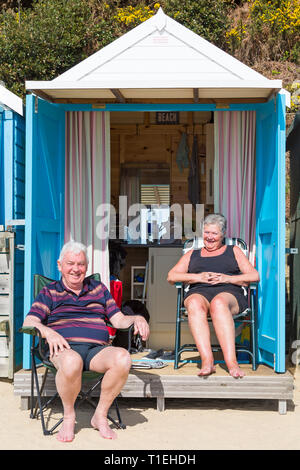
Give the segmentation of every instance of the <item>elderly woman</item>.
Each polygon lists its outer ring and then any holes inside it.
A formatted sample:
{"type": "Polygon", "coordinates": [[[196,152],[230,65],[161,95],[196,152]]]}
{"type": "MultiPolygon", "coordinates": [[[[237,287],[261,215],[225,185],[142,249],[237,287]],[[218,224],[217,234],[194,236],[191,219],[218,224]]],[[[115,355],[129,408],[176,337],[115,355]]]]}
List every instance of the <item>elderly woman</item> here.
{"type": "Polygon", "coordinates": [[[236,378],[243,377],[244,373],[237,363],[235,347],[235,329],[234,322],[232,317],[247,308],[247,300],[244,294],[243,286],[247,286],[251,282],[259,281],[259,275],[257,271],[248,260],[241,249],[237,246],[223,244],[227,225],[225,217],[220,214],[210,214],[203,220],[203,238],[204,248],[188,251],[168,273],[168,282],[172,284],[176,282],[183,282],[190,285],[189,291],[185,294],[184,303],[188,313],[189,326],[201,358],[201,368],[198,375],[203,376],[215,372],[214,360],[210,340],[210,331],[207,318],[210,314],[218,340],[223,352],[225,362],[228,368],[230,375],[236,378]]]}

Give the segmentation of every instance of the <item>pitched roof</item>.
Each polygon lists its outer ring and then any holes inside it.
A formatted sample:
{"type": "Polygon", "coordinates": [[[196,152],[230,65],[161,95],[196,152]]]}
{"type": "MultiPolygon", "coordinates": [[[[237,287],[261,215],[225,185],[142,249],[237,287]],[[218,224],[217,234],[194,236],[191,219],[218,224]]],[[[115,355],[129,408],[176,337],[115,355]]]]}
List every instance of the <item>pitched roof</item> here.
{"type": "Polygon", "coordinates": [[[282,85],[281,80],[269,80],[169,17],[160,8],[156,15],[141,24],[51,81],[26,81],[26,89],[53,99],[82,99],[86,100],[99,99],[121,102],[128,100],[147,100],[179,99],[188,101],[217,100],[229,98],[246,99],[266,99],[275,91],[279,91],[282,85]]]}
{"type": "Polygon", "coordinates": [[[0,106],[1,106],[12,111],[16,112],[22,116],[23,116],[23,103],[22,99],[18,97],[18,96],[11,92],[4,86],[0,84],[0,106]]]}

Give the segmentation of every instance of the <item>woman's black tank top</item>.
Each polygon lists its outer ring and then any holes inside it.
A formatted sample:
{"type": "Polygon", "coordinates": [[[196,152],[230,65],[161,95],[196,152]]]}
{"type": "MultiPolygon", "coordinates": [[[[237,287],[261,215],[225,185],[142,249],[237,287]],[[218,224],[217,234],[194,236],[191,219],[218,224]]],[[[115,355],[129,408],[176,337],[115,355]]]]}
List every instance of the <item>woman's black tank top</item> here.
{"type": "MultiPolygon", "coordinates": [[[[188,272],[192,273],[211,272],[222,273],[228,275],[237,275],[241,273],[234,255],[233,245],[227,245],[225,250],[221,255],[206,257],[201,257],[201,250],[194,250],[191,256],[189,264],[188,272]]],[[[240,311],[244,311],[248,305],[244,290],[242,287],[235,284],[227,283],[222,283],[213,285],[206,283],[192,283],[186,291],[185,298],[192,294],[197,293],[203,295],[210,302],[214,296],[222,292],[229,292],[235,296],[239,305],[240,311]]]]}
{"type": "Polygon", "coordinates": [[[205,257],[201,257],[201,249],[194,250],[191,256],[189,264],[188,271],[190,273],[212,272],[221,273],[229,275],[236,275],[241,274],[240,270],[235,257],[233,250],[233,245],[227,245],[225,251],[221,255],[205,257]]]}

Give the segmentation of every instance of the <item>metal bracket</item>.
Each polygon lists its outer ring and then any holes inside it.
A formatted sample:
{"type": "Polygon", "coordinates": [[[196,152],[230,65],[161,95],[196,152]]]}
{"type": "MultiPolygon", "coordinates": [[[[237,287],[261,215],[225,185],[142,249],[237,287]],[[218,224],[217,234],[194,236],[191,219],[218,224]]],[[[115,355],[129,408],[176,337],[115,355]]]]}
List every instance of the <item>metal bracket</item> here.
{"type": "Polygon", "coordinates": [[[291,255],[299,254],[298,249],[299,248],[286,248],[285,253],[288,254],[293,254],[291,255]]]}
{"type": "Polygon", "coordinates": [[[8,220],[4,223],[6,223],[6,226],[10,226],[25,225],[25,219],[10,219],[12,220],[8,220]]]}
{"type": "Polygon", "coordinates": [[[38,96],[35,95],[34,98],[34,113],[37,114],[38,112],[38,96]]]}
{"type": "Polygon", "coordinates": [[[23,251],[25,251],[25,245],[23,244],[18,244],[17,246],[16,244],[16,249],[23,251]]]}

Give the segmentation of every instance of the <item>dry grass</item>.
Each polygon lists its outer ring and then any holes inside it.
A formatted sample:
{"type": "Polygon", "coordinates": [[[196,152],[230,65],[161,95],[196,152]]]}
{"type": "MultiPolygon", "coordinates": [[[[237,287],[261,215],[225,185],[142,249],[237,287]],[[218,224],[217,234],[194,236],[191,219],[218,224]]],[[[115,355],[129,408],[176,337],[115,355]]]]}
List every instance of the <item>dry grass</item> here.
{"type": "Polygon", "coordinates": [[[271,61],[262,59],[257,61],[253,64],[252,68],[263,75],[269,79],[279,79],[283,81],[283,88],[288,84],[290,84],[297,80],[300,80],[300,66],[294,63],[285,61],[287,62],[271,61]]]}

